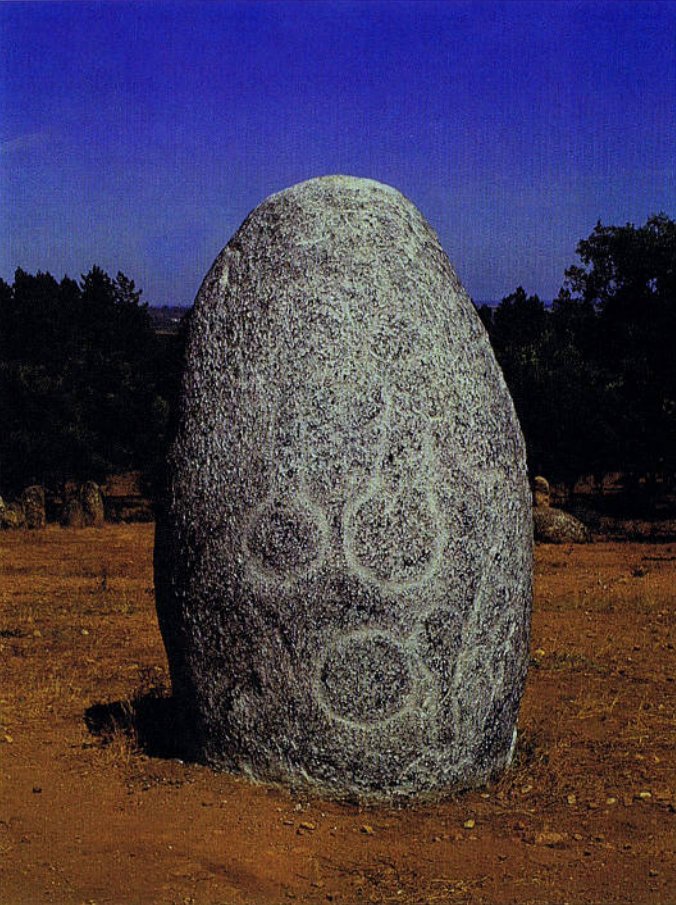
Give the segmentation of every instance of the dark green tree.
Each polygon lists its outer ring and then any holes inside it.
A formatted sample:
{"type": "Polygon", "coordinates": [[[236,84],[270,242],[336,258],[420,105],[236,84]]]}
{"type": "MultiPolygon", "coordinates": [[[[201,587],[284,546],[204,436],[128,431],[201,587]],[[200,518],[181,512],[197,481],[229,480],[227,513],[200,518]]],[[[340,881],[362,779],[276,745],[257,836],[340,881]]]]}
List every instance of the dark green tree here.
{"type": "Polygon", "coordinates": [[[101,268],[93,267],[78,283],[66,277],[59,283],[49,274],[16,272],[13,286],[0,282],[0,424],[0,492],[10,495],[28,483],[37,482],[53,487],[67,479],[103,478],[108,473],[141,468],[152,483],[164,457],[164,441],[170,401],[162,394],[170,383],[165,368],[177,366],[154,334],[148,310],[132,280],[120,272],[113,280],[101,268]]]}
{"type": "Polygon", "coordinates": [[[495,309],[479,309],[511,391],[526,437],[531,470],[572,484],[580,475],[618,470],[635,479],[676,473],[676,224],[663,214],[651,217],[644,226],[606,227],[598,223],[591,235],[576,247],[581,262],[566,271],[564,285],[549,311],[536,296],[527,296],[521,286],[495,309]]]}
{"type": "Polygon", "coordinates": [[[664,214],[653,215],[641,228],[631,225],[606,227],[599,222],[589,237],[578,244],[577,251],[582,264],[567,269],[564,286],[554,311],[560,320],[575,321],[576,342],[604,380],[607,399],[611,403],[615,430],[614,451],[608,458],[608,467],[620,469],[636,477],[676,472],[676,256],[676,223],[664,214]]]}

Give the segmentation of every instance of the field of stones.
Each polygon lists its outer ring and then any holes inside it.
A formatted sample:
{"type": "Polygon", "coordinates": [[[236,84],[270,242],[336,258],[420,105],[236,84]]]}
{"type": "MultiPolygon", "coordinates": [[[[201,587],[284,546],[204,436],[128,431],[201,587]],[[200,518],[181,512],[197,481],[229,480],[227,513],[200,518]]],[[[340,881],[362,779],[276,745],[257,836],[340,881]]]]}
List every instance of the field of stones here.
{"type": "Polygon", "coordinates": [[[309,799],[184,762],[173,733],[166,660],[155,616],[152,576],[153,525],[139,524],[76,529],[56,527],[0,533],[0,772],[3,778],[0,817],[0,899],[4,905],[275,905],[282,903],[441,903],[569,905],[676,902],[673,861],[674,785],[674,588],[676,581],[676,543],[604,543],[537,546],[530,667],[514,764],[496,784],[437,803],[401,809],[345,805],[309,799]]]}

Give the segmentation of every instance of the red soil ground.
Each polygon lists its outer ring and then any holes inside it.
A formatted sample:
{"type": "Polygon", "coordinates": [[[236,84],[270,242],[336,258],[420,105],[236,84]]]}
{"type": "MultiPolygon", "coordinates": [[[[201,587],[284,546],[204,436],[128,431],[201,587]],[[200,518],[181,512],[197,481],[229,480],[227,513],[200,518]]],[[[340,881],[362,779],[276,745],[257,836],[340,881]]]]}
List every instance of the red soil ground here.
{"type": "Polygon", "coordinates": [[[151,524],[78,530],[52,528],[39,532],[6,532],[0,536],[0,901],[5,905],[279,905],[283,903],[467,903],[561,905],[676,903],[673,851],[674,797],[674,667],[673,608],[676,579],[676,545],[616,544],[538,548],[531,667],[521,715],[519,748],[515,764],[497,784],[432,806],[364,809],[302,798],[162,756],[161,740],[143,737],[143,712],[161,722],[162,702],[151,696],[167,686],[166,663],[154,613],[151,561],[153,530],[151,524]]]}

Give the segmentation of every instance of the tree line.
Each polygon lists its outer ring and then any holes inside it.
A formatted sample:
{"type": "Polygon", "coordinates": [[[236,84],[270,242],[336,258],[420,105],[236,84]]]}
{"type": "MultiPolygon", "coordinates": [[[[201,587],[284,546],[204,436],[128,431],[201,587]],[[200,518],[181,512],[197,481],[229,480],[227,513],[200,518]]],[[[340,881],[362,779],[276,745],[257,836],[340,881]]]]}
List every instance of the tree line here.
{"type": "MultiPolygon", "coordinates": [[[[571,484],[581,475],[620,471],[632,477],[676,474],[676,222],[661,214],[650,217],[643,226],[598,226],[577,247],[579,263],[567,269],[562,289],[550,308],[520,287],[494,308],[482,306],[479,311],[512,394],[526,439],[530,472],[571,484]]],[[[17,269],[12,285],[0,280],[0,494],[11,495],[32,482],[56,489],[66,480],[102,479],[108,474],[141,469],[152,494],[162,473],[169,422],[177,396],[185,329],[175,336],[158,335],[135,283],[121,272],[112,278],[96,265],[78,281],[40,272],[33,275],[17,269]]]]}
{"type": "Polygon", "coordinates": [[[527,295],[521,286],[494,309],[483,306],[479,311],[511,391],[526,439],[530,471],[571,485],[580,475],[600,475],[612,471],[624,472],[629,482],[642,478],[671,477],[676,473],[676,223],[663,214],[652,216],[642,227],[596,225],[591,235],[576,246],[580,263],[567,269],[562,289],[549,310],[536,295],[527,295]]]}
{"type": "Polygon", "coordinates": [[[155,334],[147,307],[133,281],[120,272],[114,279],[96,265],[77,282],[66,276],[59,282],[49,273],[30,274],[17,269],[12,286],[0,280],[0,494],[10,496],[28,484],[37,483],[56,489],[66,480],[101,480],[108,474],[142,469],[151,489],[161,472],[167,427],[181,362],[180,337],[162,337],[155,334]]]}

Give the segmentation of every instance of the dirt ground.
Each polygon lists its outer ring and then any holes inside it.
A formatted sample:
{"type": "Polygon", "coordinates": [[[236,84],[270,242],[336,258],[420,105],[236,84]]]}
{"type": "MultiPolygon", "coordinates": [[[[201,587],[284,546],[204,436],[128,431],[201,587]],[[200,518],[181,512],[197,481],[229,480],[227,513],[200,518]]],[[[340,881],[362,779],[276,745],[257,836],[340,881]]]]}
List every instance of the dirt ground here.
{"type": "Polygon", "coordinates": [[[674,860],[674,668],[673,607],[676,585],[676,544],[606,544],[538,548],[531,667],[520,719],[520,740],[515,764],[497,784],[437,804],[403,809],[357,807],[304,799],[172,758],[165,656],[155,618],[151,566],[153,526],[140,525],[78,530],[54,528],[39,532],[6,532],[0,535],[0,898],[2,905],[245,905],[279,905],[283,903],[485,903],[489,904],[676,903],[674,860]]]}

